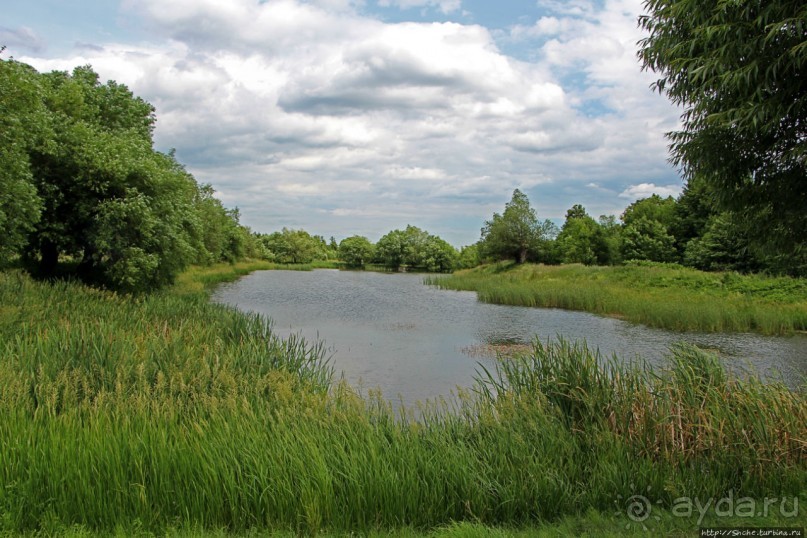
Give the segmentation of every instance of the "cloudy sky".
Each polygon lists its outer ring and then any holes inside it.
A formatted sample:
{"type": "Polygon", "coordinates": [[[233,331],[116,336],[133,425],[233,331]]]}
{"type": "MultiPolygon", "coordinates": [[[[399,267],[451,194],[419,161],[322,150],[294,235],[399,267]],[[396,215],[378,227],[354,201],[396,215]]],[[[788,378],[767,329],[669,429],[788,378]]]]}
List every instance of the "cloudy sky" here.
{"type": "Polygon", "coordinates": [[[676,128],[679,114],[665,99],[648,89],[654,75],[641,72],[636,56],[640,0],[166,0],[31,0],[4,7],[0,26],[0,42],[10,55],[43,71],[91,64],[102,78],[121,82],[157,107],[156,147],[163,151],[176,147],[178,157],[201,183],[212,183],[227,206],[241,208],[243,223],[262,233],[288,226],[339,239],[358,233],[375,241],[388,230],[415,224],[459,246],[476,242],[485,219],[502,209],[516,187],[528,194],[540,217],[561,221],[568,207],[581,202],[591,215],[618,214],[631,202],[654,193],[676,195],[682,187],[678,173],[668,164],[665,133],[676,128]]]}

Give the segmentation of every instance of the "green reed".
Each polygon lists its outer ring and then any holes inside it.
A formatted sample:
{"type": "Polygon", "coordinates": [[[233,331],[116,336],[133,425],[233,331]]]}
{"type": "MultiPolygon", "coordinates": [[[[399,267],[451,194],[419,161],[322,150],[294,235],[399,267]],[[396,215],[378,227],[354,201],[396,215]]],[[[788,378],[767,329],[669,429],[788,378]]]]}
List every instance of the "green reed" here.
{"type": "Polygon", "coordinates": [[[804,392],[729,378],[713,357],[689,346],[672,349],[670,370],[660,374],[624,367],[615,359],[604,359],[581,344],[535,342],[530,352],[501,362],[498,370],[481,371],[478,386],[453,400],[425,405],[415,420],[412,410],[397,411],[376,392],[364,397],[343,383],[335,383],[320,346],[275,337],[268,320],[209,303],[197,283],[232,278],[239,270],[228,266],[188,273],[172,291],[141,297],[120,296],[70,283],[38,283],[15,271],[0,275],[0,531],[29,532],[78,527],[107,533],[122,528],[160,533],[183,527],[234,532],[257,530],[303,533],[360,532],[408,528],[425,531],[463,521],[482,526],[528,526],[591,511],[612,513],[615,501],[650,487],[665,504],[680,495],[800,495],[803,503],[807,478],[807,409],[804,392]]]}
{"type": "Polygon", "coordinates": [[[426,283],[446,289],[476,291],[480,300],[499,304],[579,310],[618,318],[655,327],[684,331],[727,332],[758,332],[764,334],[787,334],[807,330],[807,280],[782,277],[778,278],[728,273],[706,273],[673,265],[655,264],[618,267],[552,266],[499,264],[460,272],[446,277],[426,277],[426,283]]]}

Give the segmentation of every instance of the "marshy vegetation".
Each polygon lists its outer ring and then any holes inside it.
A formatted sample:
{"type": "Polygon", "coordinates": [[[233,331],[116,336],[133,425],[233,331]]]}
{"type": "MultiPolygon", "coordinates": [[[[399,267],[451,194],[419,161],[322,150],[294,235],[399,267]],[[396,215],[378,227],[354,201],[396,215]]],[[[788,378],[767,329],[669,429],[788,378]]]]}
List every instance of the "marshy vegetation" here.
{"type": "Polygon", "coordinates": [[[804,498],[807,475],[807,404],[803,391],[728,378],[714,357],[688,346],[671,350],[671,370],[659,375],[622,366],[579,345],[535,342],[531,352],[506,361],[455,401],[426,407],[417,421],[410,412],[396,412],[378,393],[363,397],[344,384],[334,382],[320,347],[297,340],[283,341],[274,336],[267,320],[208,303],[206,287],[263,265],[243,265],[199,269],[183,274],[174,288],[145,296],[122,296],[69,282],[39,283],[14,270],[0,275],[0,530],[60,532],[74,525],[89,531],[139,530],[159,533],[183,525],[237,533],[251,529],[299,532],[362,532],[409,528],[423,531],[464,521],[479,526],[529,526],[590,513],[614,514],[616,502],[648,488],[666,508],[676,497],[765,496],[804,498]]]}
{"type": "Polygon", "coordinates": [[[797,278],[739,274],[731,272],[708,273],[672,264],[637,262],[618,267],[519,265],[505,262],[457,272],[447,277],[427,277],[426,282],[444,289],[476,291],[480,300],[500,304],[570,309],[620,318],[654,327],[680,331],[726,332],[757,332],[774,336],[807,330],[807,281],[797,278]]]}

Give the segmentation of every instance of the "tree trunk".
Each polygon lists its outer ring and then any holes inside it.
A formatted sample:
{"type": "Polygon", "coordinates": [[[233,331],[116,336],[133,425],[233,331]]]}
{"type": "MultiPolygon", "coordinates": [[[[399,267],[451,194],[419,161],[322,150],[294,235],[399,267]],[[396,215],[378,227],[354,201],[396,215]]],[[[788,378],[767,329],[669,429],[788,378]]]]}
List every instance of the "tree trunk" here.
{"type": "Polygon", "coordinates": [[[523,248],[519,251],[518,260],[518,264],[522,264],[526,262],[527,258],[528,249],[524,248],[523,248]]]}

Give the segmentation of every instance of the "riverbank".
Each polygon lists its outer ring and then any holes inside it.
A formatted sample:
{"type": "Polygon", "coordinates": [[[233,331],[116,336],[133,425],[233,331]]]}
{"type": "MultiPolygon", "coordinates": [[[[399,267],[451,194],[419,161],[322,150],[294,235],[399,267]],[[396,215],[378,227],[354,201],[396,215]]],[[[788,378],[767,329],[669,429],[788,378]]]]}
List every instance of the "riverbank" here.
{"type": "Polygon", "coordinates": [[[283,341],[274,336],[266,320],[208,302],[207,288],[265,265],[243,264],[191,270],[172,289],[146,296],[122,296],[72,283],[40,283],[16,271],[0,272],[0,531],[12,533],[170,533],[247,535],[251,532],[421,534],[444,528],[458,536],[479,535],[507,528],[574,534],[591,531],[625,528],[629,498],[640,493],[652,499],[663,529],[696,529],[698,517],[665,517],[678,498],[788,499],[785,513],[771,512],[779,524],[790,525],[793,498],[807,504],[807,395],[783,387],[729,379],[714,358],[693,348],[674,349],[673,369],[660,376],[625,370],[616,363],[602,369],[595,354],[577,344],[536,342],[530,354],[507,362],[477,387],[478,399],[468,393],[442,407],[425,409],[421,421],[396,414],[377,393],[364,398],[333,379],[320,347],[297,340],[283,341]]]}
{"type": "Polygon", "coordinates": [[[654,327],[679,331],[722,332],[756,332],[768,335],[785,335],[807,330],[807,280],[732,273],[708,273],[671,264],[643,264],[609,267],[574,265],[550,266],[527,264],[500,263],[457,272],[449,276],[427,277],[427,283],[446,289],[476,291],[481,301],[499,304],[579,310],[617,318],[654,327]]]}

